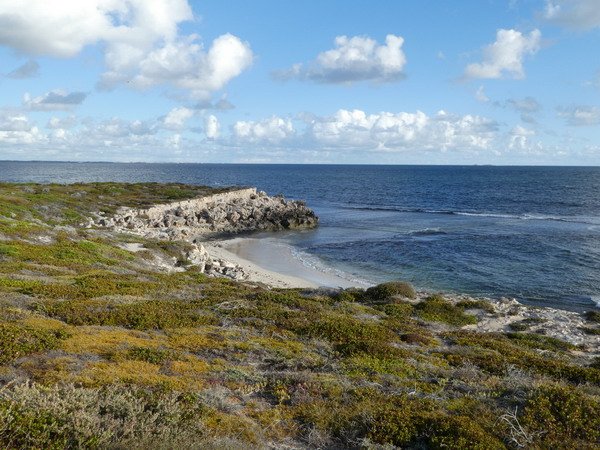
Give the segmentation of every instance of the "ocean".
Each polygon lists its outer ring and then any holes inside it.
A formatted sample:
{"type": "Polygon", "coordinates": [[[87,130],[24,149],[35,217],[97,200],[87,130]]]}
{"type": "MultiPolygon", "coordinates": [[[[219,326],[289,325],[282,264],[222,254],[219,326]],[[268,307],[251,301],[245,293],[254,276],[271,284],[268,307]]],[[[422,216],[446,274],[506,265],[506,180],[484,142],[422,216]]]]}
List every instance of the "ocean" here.
{"type": "Polygon", "coordinates": [[[155,164],[16,162],[0,162],[0,180],[10,182],[65,183],[103,181],[140,182],[144,181],[189,183],[213,186],[255,186],[269,193],[307,201],[320,217],[320,225],[317,230],[268,236],[292,249],[294,255],[305,264],[324,271],[333,271],[360,283],[375,283],[396,279],[407,280],[419,288],[434,291],[460,292],[491,297],[510,296],[528,304],[580,311],[600,306],[600,167],[406,166],[155,164]]]}

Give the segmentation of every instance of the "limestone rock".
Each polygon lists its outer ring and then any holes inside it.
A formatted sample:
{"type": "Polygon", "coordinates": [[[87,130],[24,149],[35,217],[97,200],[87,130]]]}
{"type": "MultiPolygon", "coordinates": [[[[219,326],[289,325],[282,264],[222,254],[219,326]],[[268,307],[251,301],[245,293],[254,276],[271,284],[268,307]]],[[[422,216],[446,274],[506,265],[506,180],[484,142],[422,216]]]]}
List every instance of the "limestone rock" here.
{"type": "Polygon", "coordinates": [[[254,231],[274,231],[288,229],[312,228],[318,225],[318,218],[312,210],[308,208],[304,202],[287,200],[282,197],[270,197],[265,193],[251,188],[232,191],[205,197],[166,204],[156,205],[146,209],[121,208],[113,218],[99,217],[94,222],[95,226],[113,228],[117,231],[128,231],[148,237],[159,238],[166,236],[170,239],[187,239],[191,237],[207,237],[224,234],[233,234],[254,231]]]}

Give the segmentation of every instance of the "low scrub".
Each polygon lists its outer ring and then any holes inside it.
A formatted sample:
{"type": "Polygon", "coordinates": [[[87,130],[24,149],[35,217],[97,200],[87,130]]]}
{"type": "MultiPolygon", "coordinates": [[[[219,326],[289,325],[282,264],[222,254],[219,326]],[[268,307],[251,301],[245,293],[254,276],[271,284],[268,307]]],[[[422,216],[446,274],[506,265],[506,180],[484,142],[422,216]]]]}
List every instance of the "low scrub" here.
{"type": "Polygon", "coordinates": [[[36,329],[18,324],[14,323],[0,323],[0,364],[9,362],[17,358],[40,352],[57,348],[62,340],[68,337],[68,333],[61,329],[54,330],[36,329]]]}
{"type": "Polygon", "coordinates": [[[404,282],[396,281],[394,282],[387,282],[367,289],[364,295],[365,300],[371,302],[380,303],[393,301],[393,298],[396,297],[412,299],[416,299],[416,292],[410,283],[404,282]]]}
{"type": "Polygon", "coordinates": [[[455,326],[463,326],[477,323],[476,317],[465,313],[460,307],[454,305],[439,295],[434,295],[415,305],[416,315],[425,321],[440,322],[455,326]]]}

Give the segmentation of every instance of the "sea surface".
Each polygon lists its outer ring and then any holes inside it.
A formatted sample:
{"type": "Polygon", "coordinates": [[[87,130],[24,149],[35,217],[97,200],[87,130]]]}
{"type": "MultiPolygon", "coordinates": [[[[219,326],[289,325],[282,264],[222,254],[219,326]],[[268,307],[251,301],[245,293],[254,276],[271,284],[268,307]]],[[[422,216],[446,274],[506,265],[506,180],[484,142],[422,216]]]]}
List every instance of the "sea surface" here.
{"type": "Polygon", "coordinates": [[[190,183],[214,186],[255,186],[271,194],[283,193],[287,197],[306,200],[321,218],[320,227],[313,231],[280,234],[267,237],[292,248],[294,255],[308,265],[324,271],[334,271],[360,283],[373,283],[395,279],[408,280],[421,289],[460,292],[491,297],[510,296],[530,304],[576,310],[600,308],[600,168],[564,167],[418,166],[255,165],[0,162],[0,180],[15,182],[65,183],[101,181],[145,181],[190,183]]]}

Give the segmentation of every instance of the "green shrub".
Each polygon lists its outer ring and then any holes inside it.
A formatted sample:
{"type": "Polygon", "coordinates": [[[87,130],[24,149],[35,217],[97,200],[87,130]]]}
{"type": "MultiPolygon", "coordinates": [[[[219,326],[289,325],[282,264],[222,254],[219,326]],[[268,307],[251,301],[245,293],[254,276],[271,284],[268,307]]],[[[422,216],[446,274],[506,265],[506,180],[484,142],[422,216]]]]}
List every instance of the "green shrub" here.
{"type": "MultiPolygon", "coordinates": [[[[56,450],[68,448],[70,443],[69,434],[65,429],[65,424],[63,420],[45,411],[26,409],[7,401],[0,401],[0,445],[16,449],[20,448],[47,449],[56,450]]],[[[96,448],[92,439],[83,443],[87,447],[96,448]]]]}
{"type": "Polygon", "coordinates": [[[398,302],[388,304],[384,305],[382,309],[389,317],[403,321],[410,321],[412,315],[414,311],[414,306],[407,302],[398,301],[398,302]]]}
{"type": "Polygon", "coordinates": [[[372,421],[368,426],[367,437],[376,444],[391,444],[403,448],[417,439],[422,423],[415,407],[414,403],[405,397],[401,397],[394,402],[385,402],[378,409],[373,416],[372,421]]]}
{"type": "Polygon", "coordinates": [[[61,449],[130,448],[134,449],[153,448],[188,448],[192,442],[192,448],[210,447],[204,439],[206,418],[210,418],[210,411],[200,403],[195,395],[186,395],[165,391],[144,389],[133,386],[110,386],[98,389],[76,387],[69,385],[45,387],[35,384],[12,386],[0,392],[0,447],[10,449],[61,449]]]}
{"type": "Polygon", "coordinates": [[[424,428],[428,430],[428,448],[437,449],[448,449],[461,450],[465,449],[480,450],[501,450],[507,448],[499,439],[482,428],[476,421],[469,417],[465,416],[452,416],[437,413],[432,415],[425,420],[424,428]]]}
{"type": "Polygon", "coordinates": [[[490,313],[494,313],[495,312],[493,304],[489,301],[485,300],[464,300],[459,302],[455,305],[463,310],[472,309],[480,309],[490,313]]]}
{"type": "Polygon", "coordinates": [[[367,437],[373,442],[379,444],[390,444],[403,448],[421,448],[442,449],[447,448],[459,450],[465,449],[492,450],[506,448],[498,438],[486,430],[470,417],[460,415],[456,416],[436,411],[440,406],[428,401],[401,396],[380,405],[374,413],[371,421],[368,425],[367,437]]]}
{"type": "Polygon", "coordinates": [[[581,330],[585,333],[591,335],[595,335],[600,336],[600,328],[584,327],[580,327],[580,331],[581,330]]]}
{"type": "Polygon", "coordinates": [[[176,328],[218,324],[219,320],[214,314],[200,310],[194,305],[178,301],[170,301],[160,300],[144,301],[128,304],[115,304],[109,300],[84,300],[46,301],[38,305],[38,309],[45,312],[49,316],[60,319],[71,325],[88,325],[121,326],[127,328],[140,330],[176,328]]]}
{"type": "Polygon", "coordinates": [[[574,349],[577,347],[572,344],[553,337],[529,333],[507,333],[508,338],[518,343],[532,348],[555,351],[565,351],[574,349]]]}
{"type": "Polygon", "coordinates": [[[586,442],[599,444],[600,440],[600,401],[596,398],[589,397],[580,391],[570,387],[547,385],[535,390],[530,394],[521,418],[521,423],[528,432],[537,438],[541,448],[549,448],[560,442],[560,448],[579,448],[578,443],[586,442]]]}
{"type": "Polygon", "coordinates": [[[349,288],[341,290],[334,295],[335,300],[338,301],[359,302],[363,301],[365,294],[364,289],[354,288],[349,288]]]}
{"type": "Polygon", "coordinates": [[[413,333],[407,333],[400,335],[400,340],[405,343],[426,346],[435,345],[436,341],[433,337],[427,334],[423,333],[411,332],[413,333]]]}
{"type": "Polygon", "coordinates": [[[558,358],[554,354],[546,357],[531,350],[531,345],[523,344],[518,341],[512,341],[504,335],[496,333],[481,333],[461,331],[446,334],[446,338],[451,339],[455,344],[470,347],[467,351],[444,354],[446,359],[451,365],[458,366],[467,362],[473,363],[487,372],[496,375],[502,375],[509,365],[548,376],[558,380],[567,380],[573,383],[600,383],[600,371],[592,367],[585,367],[577,364],[573,364],[558,358]]]}
{"type": "Polygon", "coordinates": [[[600,311],[589,311],[585,313],[585,318],[589,321],[593,322],[600,323],[600,311]]]}
{"type": "Polygon", "coordinates": [[[46,298],[57,299],[87,299],[109,295],[121,295],[142,296],[146,295],[150,292],[156,291],[159,287],[158,283],[146,281],[139,281],[134,276],[126,275],[120,275],[108,272],[102,272],[98,271],[76,277],[72,284],[61,283],[43,284],[39,283],[30,285],[21,289],[21,292],[29,295],[46,298]]]}
{"type": "Polygon", "coordinates": [[[461,326],[478,323],[476,317],[465,313],[462,309],[454,305],[439,295],[434,295],[427,298],[426,300],[415,305],[416,314],[421,318],[427,321],[440,322],[456,326],[461,326]]]}
{"type": "Polygon", "coordinates": [[[406,282],[395,281],[381,284],[368,288],[365,293],[364,297],[366,301],[377,303],[388,302],[394,297],[400,297],[412,299],[416,298],[416,293],[411,284],[406,282]]]}
{"type": "Polygon", "coordinates": [[[128,359],[134,360],[143,361],[153,364],[160,365],[166,361],[170,360],[175,358],[175,354],[171,351],[152,348],[144,347],[140,347],[136,346],[129,349],[126,355],[128,359]]]}
{"type": "Polygon", "coordinates": [[[350,355],[362,353],[383,354],[389,354],[393,353],[393,348],[388,344],[395,336],[390,330],[376,323],[361,321],[351,317],[345,316],[331,316],[322,318],[311,324],[302,331],[309,336],[327,339],[334,345],[334,349],[344,355],[350,355]]]}
{"type": "Polygon", "coordinates": [[[8,362],[23,356],[56,348],[59,344],[61,340],[67,338],[69,334],[62,330],[51,330],[35,329],[18,324],[12,323],[0,323],[0,364],[8,362]]]}

